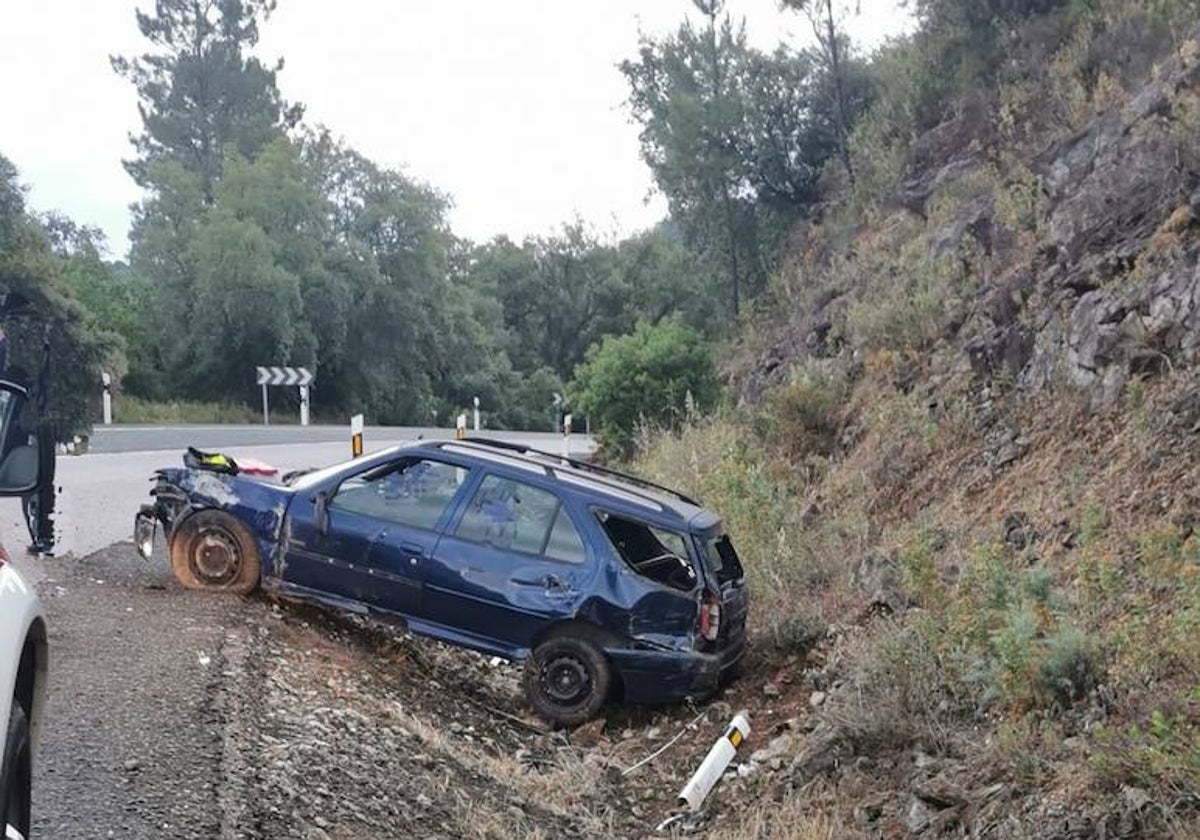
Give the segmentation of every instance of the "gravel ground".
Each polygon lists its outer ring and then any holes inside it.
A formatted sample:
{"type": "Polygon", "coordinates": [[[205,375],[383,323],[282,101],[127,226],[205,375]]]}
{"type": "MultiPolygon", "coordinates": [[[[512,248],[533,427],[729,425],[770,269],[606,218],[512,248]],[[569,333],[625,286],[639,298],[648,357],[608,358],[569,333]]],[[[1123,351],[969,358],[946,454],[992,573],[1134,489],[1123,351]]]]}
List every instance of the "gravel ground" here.
{"type": "Polygon", "coordinates": [[[396,837],[471,838],[645,837],[673,805],[673,795],[731,714],[729,703],[715,702],[708,717],[664,759],[625,778],[621,772],[693,718],[689,709],[609,709],[609,718],[568,734],[547,732],[521,702],[518,668],[378,625],[272,600],[204,597],[182,590],[167,571],[164,558],[145,565],[128,544],[118,544],[85,558],[38,561],[38,585],[48,612],[52,661],[42,749],[35,773],[35,838],[179,838],[355,840],[396,837]]]}
{"type": "Polygon", "coordinates": [[[51,667],[43,740],[35,777],[35,836],[63,840],[74,838],[211,838],[219,834],[218,793],[224,728],[219,708],[225,648],[249,604],[238,600],[189,597],[169,579],[162,562],[148,568],[127,545],[118,545],[79,561],[68,559],[46,561],[39,589],[48,614],[51,667]]]}

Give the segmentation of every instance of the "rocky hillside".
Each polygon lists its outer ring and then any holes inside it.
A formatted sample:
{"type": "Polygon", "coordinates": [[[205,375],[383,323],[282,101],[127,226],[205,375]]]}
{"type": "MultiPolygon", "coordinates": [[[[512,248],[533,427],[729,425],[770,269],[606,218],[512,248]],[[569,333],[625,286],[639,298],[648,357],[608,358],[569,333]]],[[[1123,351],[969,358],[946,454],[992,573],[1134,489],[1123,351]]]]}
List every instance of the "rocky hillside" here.
{"type": "Polygon", "coordinates": [[[956,94],[934,126],[905,135],[885,106],[855,133],[856,183],[833,185],[822,217],[793,233],[789,265],[744,331],[729,369],[740,404],[677,435],[647,439],[640,463],[649,474],[690,487],[726,515],[756,588],[759,668],[791,673],[789,691],[818,701],[769,767],[747,769],[762,836],[796,836],[773,812],[813,826],[812,836],[1200,837],[1200,153],[1200,35],[1194,3],[1094,1],[1028,19],[1003,34],[994,72],[956,94]]]}

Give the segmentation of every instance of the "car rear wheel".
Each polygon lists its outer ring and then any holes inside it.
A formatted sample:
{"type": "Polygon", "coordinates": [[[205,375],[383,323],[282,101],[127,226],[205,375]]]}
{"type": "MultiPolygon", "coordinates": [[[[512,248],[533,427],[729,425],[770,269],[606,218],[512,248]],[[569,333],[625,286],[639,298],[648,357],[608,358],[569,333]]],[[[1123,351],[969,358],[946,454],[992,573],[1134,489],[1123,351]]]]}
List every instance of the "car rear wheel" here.
{"type": "Polygon", "coordinates": [[[545,642],[535,649],[525,666],[524,685],[528,701],[539,716],[559,726],[574,726],[589,720],[597,714],[609,696],[612,683],[612,672],[610,664],[601,650],[590,642],[574,636],[561,636],[545,642]]]}
{"type": "Polygon", "coordinates": [[[259,585],[261,570],[260,552],[253,537],[242,523],[226,512],[208,510],[193,514],[182,523],[170,542],[170,560],[175,576],[185,588],[210,593],[249,594],[259,585]]]}
{"type": "Polygon", "coordinates": [[[29,836],[31,821],[31,755],[28,723],[24,710],[14,703],[10,713],[5,746],[0,762],[0,813],[3,817],[4,840],[22,840],[29,836]]]}

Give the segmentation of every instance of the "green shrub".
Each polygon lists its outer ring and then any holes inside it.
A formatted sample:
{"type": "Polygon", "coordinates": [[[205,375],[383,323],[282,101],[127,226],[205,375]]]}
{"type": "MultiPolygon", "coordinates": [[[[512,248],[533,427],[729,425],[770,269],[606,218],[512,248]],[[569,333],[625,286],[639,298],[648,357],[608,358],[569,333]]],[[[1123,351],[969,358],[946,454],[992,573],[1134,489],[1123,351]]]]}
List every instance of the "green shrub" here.
{"type": "Polygon", "coordinates": [[[119,423],[142,424],[182,424],[193,423],[216,424],[256,424],[262,421],[262,415],[245,405],[228,403],[211,403],[191,401],[167,401],[155,402],[125,395],[115,395],[113,403],[114,420],[119,423]]]}
{"type": "MultiPolygon", "coordinates": [[[[1183,712],[1166,713],[1156,708],[1144,723],[1134,723],[1124,727],[1101,726],[1095,734],[1096,751],[1092,755],[1092,763],[1103,776],[1116,784],[1134,785],[1163,794],[1160,798],[1168,809],[1194,800],[1200,785],[1200,727],[1183,712]]],[[[1195,688],[1191,700],[1192,705],[1200,705],[1200,688],[1195,688]]]]}
{"type": "Polygon", "coordinates": [[[861,752],[906,747],[918,742],[926,749],[945,748],[951,719],[965,711],[958,699],[949,691],[940,652],[942,632],[928,617],[917,617],[879,621],[865,632],[848,639],[843,652],[844,658],[844,686],[829,699],[825,713],[849,738],[861,752]]]}
{"type": "Polygon", "coordinates": [[[632,333],[618,337],[610,336],[588,350],[585,361],[576,368],[569,392],[572,405],[592,419],[602,446],[625,456],[632,451],[637,425],[648,424],[673,429],[679,427],[692,407],[703,412],[715,406],[719,393],[711,347],[702,335],[674,318],[655,325],[640,321],[632,333]]]}
{"type": "Polygon", "coordinates": [[[1055,632],[1045,640],[1043,653],[1035,674],[1034,692],[1042,705],[1057,705],[1065,708],[1077,701],[1082,700],[1101,683],[1103,675],[1103,663],[1097,644],[1079,629],[1072,627],[1066,627],[1055,632]]]}
{"type": "Polygon", "coordinates": [[[943,336],[948,303],[952,296],[968,291],[970,279],[957,255],[949,255],[931,264],[923,255],[910,254],[899,258],[895,267],[896,281],[873,295],[856,300],[850,307],[847,318],[850,335],[869,350],[921,351],[929,349],[943,336]]]}
{"type": "Polygon", "coordinates": [[[764,436],[768,437],[793,459],[804,458],[812,455],[829,456],[835,448],[839,429],[838,411],[848,395],[849,385],[840,371],[820,362],[808,362],[794,371],[790,381],[769,394],[763,425],[764,436]]]}

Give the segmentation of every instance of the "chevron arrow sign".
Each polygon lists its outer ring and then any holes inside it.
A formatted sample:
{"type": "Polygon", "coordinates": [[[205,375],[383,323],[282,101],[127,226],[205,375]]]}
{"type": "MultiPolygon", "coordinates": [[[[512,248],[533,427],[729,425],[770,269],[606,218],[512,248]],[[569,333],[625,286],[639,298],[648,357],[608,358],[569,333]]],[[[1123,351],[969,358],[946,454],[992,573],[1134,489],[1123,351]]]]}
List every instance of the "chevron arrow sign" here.
{"type": "Polygon", "coordinates": [[[299,367],[267,366],[260,366],[256,368],[258,385],[287,386],[306,386],[312,383],[315,377],[307,368],[299,367]]]}

